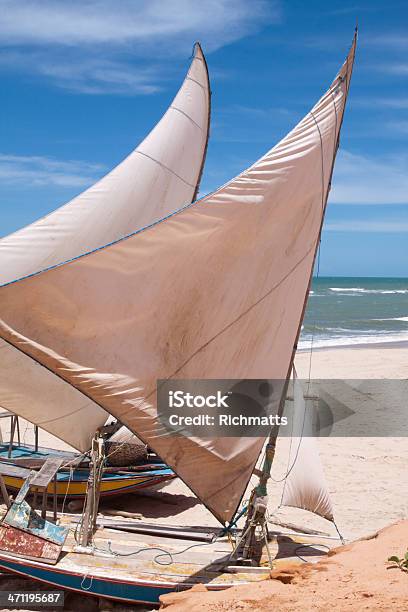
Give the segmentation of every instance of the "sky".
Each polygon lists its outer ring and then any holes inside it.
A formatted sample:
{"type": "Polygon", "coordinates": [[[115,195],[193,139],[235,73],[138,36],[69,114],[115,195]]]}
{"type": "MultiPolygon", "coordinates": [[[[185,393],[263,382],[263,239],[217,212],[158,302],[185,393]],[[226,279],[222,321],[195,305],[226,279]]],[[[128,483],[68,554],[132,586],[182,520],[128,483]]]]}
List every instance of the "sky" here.
{"type": "Polygon", "coordinates": [[[6,235],[58,207],[97,180],[124,158],[146,135],[163,114],[180,85],[188,67],[194,42],[200,40],[208,61],[212,91],[212,123],[207,159],[201,186],[202,196],[245,169],[275,144],[306,114],[331,82],[349,49],[357,18],[359,26],[359,45],[322,239],[319,274],[338,276],[408,276],[408,3],[404,0],[331,1],[267,0],[121,0],[0,0],[0,71],[1,75],[0,160],[0,235],[6,235]]]}

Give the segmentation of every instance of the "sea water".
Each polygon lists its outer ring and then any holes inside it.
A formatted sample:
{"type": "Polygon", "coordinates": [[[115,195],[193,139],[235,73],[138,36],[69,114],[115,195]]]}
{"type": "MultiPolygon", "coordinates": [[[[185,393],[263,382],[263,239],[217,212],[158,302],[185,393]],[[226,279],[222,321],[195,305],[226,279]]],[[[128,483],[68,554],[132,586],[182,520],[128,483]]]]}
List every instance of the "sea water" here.
{"type": "Polygon", "coordinates": [[[388,342],[408,341],[408,279],[398,278],[321,277],[313,279],[312,288],[309,297],[299,344],[300,349],[309,348],[313,340],[313,347],[327,347],[388,342]]]}

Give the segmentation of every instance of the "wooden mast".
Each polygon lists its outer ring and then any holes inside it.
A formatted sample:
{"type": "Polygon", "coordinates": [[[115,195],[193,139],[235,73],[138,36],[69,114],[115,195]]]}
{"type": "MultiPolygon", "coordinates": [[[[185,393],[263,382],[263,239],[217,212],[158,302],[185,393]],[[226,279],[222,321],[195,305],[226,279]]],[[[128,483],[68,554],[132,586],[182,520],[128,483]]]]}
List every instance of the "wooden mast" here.
{"type": "MultiPolygon", "coordinates": [[[[275,425],[272,429],[265,450],[265,456],[258,484],[252,491],[248,505],[246,521],[241,539],[234,552],[234,557],[241,552],[242,559],[250,559],[259,563],[262,554],[263,538],[267,544],[267,531],[265,515],[266,510],[267,484],[270,477],[272,465],[275,457],[276,444],[279,431],[279,425],[275,425]],[[264,534],[264,538],[255,537],[257,528],[264,534]]],[[[347,62],[345,78],[346,91],[344,105],[337,136],[336,144],[332,160],[328,185],[323,198],[323,212],[314,254],[310,277],[290,361],[277,414],[282,416],[285,405],[288,387],[292,371],[298,343],[313,277],[313,272],[320,243],[326,209],[331,186],[335,162],[340,142],[340,137],[348,96],[354,61],[358,30],[356,26],[351,48],[355,47],[350,67],[347,62]]]]}
{"type": "Polygon", "coordinates": [[[94,437],[92,441],[90,469],[85,506],[80,525],[79,540],[79,547],[84,548],[88,548],[92,545],[92,541],[96,526],[96,522],[98,510],[100,493],[100,485],[105,457],[104,454],[104,441],[98,432],[94,437]]]}

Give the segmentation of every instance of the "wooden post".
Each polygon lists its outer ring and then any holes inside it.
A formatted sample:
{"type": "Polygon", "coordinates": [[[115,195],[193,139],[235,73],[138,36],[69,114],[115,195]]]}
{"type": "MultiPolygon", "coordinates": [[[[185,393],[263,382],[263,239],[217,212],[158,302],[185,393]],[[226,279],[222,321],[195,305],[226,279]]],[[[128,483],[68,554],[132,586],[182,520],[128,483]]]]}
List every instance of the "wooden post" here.
{"type": "MultiPolygon", "coordinates": [[[[58,472],[54,475],[53,484],[53,514],[54,522],[58,521],[57,520],[57,478],[58,472]]],[[[68,483],[67,486],[68,488],[68,483]]]]}
{"type": "Polygon", "coordinates": [[[11,426],[10,437],[8,453],[8,458],[11,458],[12,453],[13,445],[15,430],[16,423],[15,419],[16,419],[15,415],[11,415],[11,426]]]}
{"type": "Polygon", "coordinates": [[[103,442],[103,438],[96,434],[92,442],[92,446],[90,468],[85,508],[82,518],[79,536],[79,545],[82,547],[88,547],[92,542],[93,535],[96,528],[96,522],[98,510],[100,491],[100,482],[102,474],[102,466],[104,461],[103,442]]]}
{"type": "Polygon", "coordinates": [[[41,516],[44,520],[46,518],[47,506],[47,499],[48,495],[47,488],[46,486],[43,491],[42,504],[41,516]]]}
{"type": "Polygon", "coordinates": [[[7,509],[10,508],[11,504],[11,503],[7,490],[4,480],[2,475],[0,473],[0,487],[3,498],[6,505],[7,509]]]}
{"type": "Polygon", "coordinates": [[[16,415],[16,419],[18,442],[19,447],[21,444],[20,430],[19,419],[18,415],[16,415]]]}

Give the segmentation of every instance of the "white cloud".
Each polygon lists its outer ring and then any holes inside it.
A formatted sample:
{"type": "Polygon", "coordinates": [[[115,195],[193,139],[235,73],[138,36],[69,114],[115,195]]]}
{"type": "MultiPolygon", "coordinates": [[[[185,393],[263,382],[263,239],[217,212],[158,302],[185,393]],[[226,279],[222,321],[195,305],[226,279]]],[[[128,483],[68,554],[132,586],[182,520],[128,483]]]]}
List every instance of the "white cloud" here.
{"type": "Polygon", "coordinates": [[[408,204],[408,157],[403,155],[377,158],[354,154],[344,150],[340,152],[336,163],[332,190],[330,196],[330,202],[342,204],[408,204]]]}
{"type": "Polygon", "coordinates": [[[280,22],[279,0],[207,0],[201,3],[190,0],[73,0],[66,2],[54,0],[0,0],[0,44],[9,51],[3,55],[2,67],[17,68],[31,74],[40,74],[54,81],[57,85],[86,93],[152,93],[158,89],[158,70],[151,67],[151,62],[159,59],[162,64],[169,55],[182,54],[187,57],[195,40],[200,40],[208,53],[256,31],[266,24],[280,22]]]}
{"type": "Polygon", "coordinates": [[[385,220],[378,220],[374,221],[370,220],[353,220],[347,221],[327,222],[324,226],[324,231],[350,232],[367,233],[404,233],[408,232],[408,222],[406,219],[399,221],[383,219],[385,220]]]}
{"type": "Polygon", "coordinates": [[[76,57],[65,58],[63,54],[55,54],[50,58],[50,54],[43,50],[33,52],[29,56],[23,51],[13,51],[4,51],[0,56],[0,67],[7,69],[11,66],[14,71],[26,72],[30,68],[32,73],[37,73],[50,79],[60,87],[75,92],[90,94],[99,94],[103,93],[132,95],[133,94],[150,94],[162,89],[156,82],[158,78],[158,72],[154,66],[142,67],[130,66],[123,62],[100,58],[80,58],[76,57]]]}
{"type": "Polygon", "coordinates": [[[47,157],[39,156],[23,156],[3,154],[0,153],[0,179],[3,185],[34,186],[41,186],[52,185],[62,187],[81,187],[86,186],[94,182],[104,172],[104,166],[97,164],[74,160],[62,161],[47,157]]]}
{"type": "Polygon", "coordinates": [[[364,36],[364,44],[387,47],[394,49],[404,49],[408,48],[408,36],[400,33],[396,31],[389,31],[385,33],[380,35],[368,35],[364,36]]]}
{"type": "Polygon", "coordinates": [[[373,108],[378,107],[387,108],[397,110],[401,109],[402,110],[408,109],[408,97],[400,97],[397,96],[393,97],[387,97],[375,98],[371,97],[363,98],[353,98],[353,105],[355,106],[373,109],[373,108]]]}
{"type": "MultiPolygon", "coordinates": [[[[408,97],[402,98],[394,97],[396,98],[379,98],[373,102],[377,105],[394,109],[408,109],[408,97]]],[[[370,101],[366,100],[372,107],[373,101],[370,101]]]]}
{"type": "Polygon", "coordinates": [[[71,0],[65,3],[58,0],[1,0],[2,16],[0,24],[0,34],[3,44],[25,44],[92,45],[104,43],[122,46],[131,43],[151,44],[165,39],[188,38],[190,47],[192,42],[191,37],[198,33],[204,36],[211,48],[217,48],[248,33],[265,21],[276,21],[281,17],[277,2],[269,2],[265,0],[253,0],[249,3],[245,0],[207,0],[203,3],[190,0],[107,0],[71,0]]]}
{"type": "Polygon", "coordinates": [[[408,63],[400,62],[390,62],[376,65],[375,68],[377,70],[386,73],[399,76],[403,76],[408,75],[408,63]]]}

